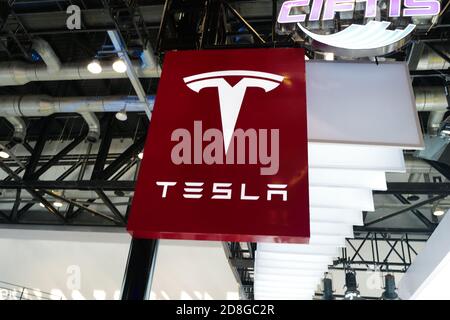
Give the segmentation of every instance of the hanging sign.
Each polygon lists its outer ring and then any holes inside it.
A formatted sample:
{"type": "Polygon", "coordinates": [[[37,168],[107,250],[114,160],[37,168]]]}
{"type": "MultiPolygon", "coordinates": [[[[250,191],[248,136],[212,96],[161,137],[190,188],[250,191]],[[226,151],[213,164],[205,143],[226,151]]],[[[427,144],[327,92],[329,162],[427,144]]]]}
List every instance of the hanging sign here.
{"type": "Polygon", "coordinates": [[[309,216],[305,70],[303,49],[248,49],[244,50],[181,51],[167,53],[165,59],[134,197],[128,229],[134,237],[234,241],[306,242],[309,236],[309,216]]]}
{"type": "Polygon", "coordinates": [[[313,48],[327,52],[333,52],[339,56],[358,57],[384,55],[405,45],[416,26],[410,18],[432,18],[440,13],[440,0],[391,0],[387,1],[369,0],[298,0],[296,1],[286,1],[282,4],[278,18],[279,24],[296,23],[300,30],[313,40],[313,48]],[[311,31],[311,27],[317,29],[331,21],[330,30],[334,28],[333,20],[337,20],[339,25],[347,25],[343,30],[330,34],[326,29],[318,33],[311,31]],[[354,23],[359,20],[362,24],[354,23]],[[403,23],[409,20],[409,24],[403,23]]]}

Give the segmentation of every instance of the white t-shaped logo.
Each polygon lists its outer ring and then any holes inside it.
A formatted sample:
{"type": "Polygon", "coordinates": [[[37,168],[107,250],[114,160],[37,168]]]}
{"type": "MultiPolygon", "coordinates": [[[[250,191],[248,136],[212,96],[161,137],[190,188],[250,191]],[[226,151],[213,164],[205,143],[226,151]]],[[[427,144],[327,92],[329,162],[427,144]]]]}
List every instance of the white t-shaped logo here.
{"type": "Polygon", "coordinates": [[[244,70],[229,70],[225,71],[220,71],[204,73],[186,77],[183,80],[190,89],[198,93],[202,88],[217,87],[218,89],[219,100],[225,152],[227,152],[230,144],[246,90],[249,87],[254,87],[261,88],[268,92],[278,87],[285,77],[282,76],[264,72],[244,70]],[[238,76],[243,77],[238,83],[232,86],[223,78],[227,76],[238,76]]]}

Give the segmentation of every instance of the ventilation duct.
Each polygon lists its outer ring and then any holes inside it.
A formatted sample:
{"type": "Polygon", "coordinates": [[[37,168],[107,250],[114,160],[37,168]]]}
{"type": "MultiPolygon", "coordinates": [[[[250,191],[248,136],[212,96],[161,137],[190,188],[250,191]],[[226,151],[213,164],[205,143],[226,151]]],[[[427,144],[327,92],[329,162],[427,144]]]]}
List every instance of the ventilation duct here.
{"type": "MultiPolygon", "coordinates": [[[[5,117],[14,127],[14,132],[13,139],[17,142],[21,142],[25,139],[26,133],[25,122],[19,117],[41,117],[48,116],[55,113],[79,113],[89,126],[88,141],[94,142],[98,140],[100,133],[100,124],[94,112],[117,112],[123,110],[130,112],[138,112],[143,111],[146,106],[145,102],[140,102],[136,96],[118,96],[96,97],[54,97],[39,95],[37,96],[4,96],[0,101],[0,105],[1,115],[5,117]]],[[[147,96],[148,103],[153,109],[154,100],[154,96],[147,96]]]]}
{"type": "Polygon", "coordinates": [[[427,128],[428,126],[428,135],[437,135],[439,127],[448,109],[448,100],[447,93],[446,89],[442,86],[429,86],[427,87],[418,87],[414,88],[414,90],[416,101],[416,107],[418,111],[429,111],[430,113],[427,128]]]}
{"type": "Polygon", "coordinates": [[[446,88],[442,86],[436,86],[432,87],[415,87],[416,106],[418,111],[430,111],[428,123],[428,134],[424,136],[425,149],[417,152],[416,156],[424,159],[441,162],[450,165],[450,152],[449,143],[450,141],[448,136],[439,135],[439,128],[448,109],[448,97],[446,88]]]}
{"type": "MultiPolygon", "coordinates": [[[[104,65],[101,73],[97,74],[90,73],[87,69],[88,62],[66,63],[61,65],[59,71],[55,71],[53,68],[49,69],[46,65],[38,64],[40,65],[18,62],[8,62],[4,63],[0,63],[0,86],[4,86],[23,85],[33,81],[54,81],[77,80],[108,79],[127,78],[127,73],[119,73],[113,70],[112,65],[104,65]]],[[[140,61],[134,61],[133,66],[138,77],[143,78],[155,78],[160,76],[160,71],[159,67],[151,68],[142,68],[140,61]]]]}
{"type": "Polygon", "coordinates": [[[14,131],[12,141],[16,143],[21,143],[25,140],[26,134],[26,125],[23,119],[17,116],[9,116],[5,119],[14,127],[14,131]]]}
{"type": "Polygon", "coordinates": [[[38,38],[33,40],[32,44],[32,48],[37,52],[42,59],[46,65],[49,73],[55,73],[61,70],[61,63],[59,59],[50,45],[44,40],[40,38],[38,38]]]}
{"type": "Polygon", "coordinates": [[[98,119],[93,112],[82,112],[81,115],[87,124],[89,129],[86,140],[93,143],[95,142],[99,139],[100,135],[100,124],[98,119]]]}
{"type": "MultiPolygon", "coordinates": [[[[431,49],[428,47],[424,47],[423,53],[420,58],[418,63],[417,66],[416,70],[442,70],[450,68],[450,63],[444,59],[431,49]]],[[[449,54],[450,52],[444,51],[444,53],[449,54]]]]}

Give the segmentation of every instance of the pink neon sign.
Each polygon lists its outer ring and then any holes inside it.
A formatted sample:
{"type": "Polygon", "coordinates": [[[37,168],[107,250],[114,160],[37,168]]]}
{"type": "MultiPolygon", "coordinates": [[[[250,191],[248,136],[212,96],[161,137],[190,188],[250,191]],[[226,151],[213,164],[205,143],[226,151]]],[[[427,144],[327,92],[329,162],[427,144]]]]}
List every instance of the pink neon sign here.
{"type": "MultiPolygon", "coordinates": [[[[282,4],[278,18],[278,23],[291,23],[304,22],[308,14],[290,14],[291,9],[295,7],[310,7],[309,21],[328,20],[334,19],[336,12],[341,12],[354,11],[355,7],[355,0],[298,0],[294,1],[287,1],[282,4]]],[[[440,2],[437,0],[389,0],[389,17],[396,17],[403,16],[407,17],[422,16],[432,16],[437,15],[440,11],[440,2]],[[402,11],[402,2],[404,8],[402,11]]],[[[377,0],[366,0],[365,11],[365,18],[372,18],[376,16],[377,0]]]]}

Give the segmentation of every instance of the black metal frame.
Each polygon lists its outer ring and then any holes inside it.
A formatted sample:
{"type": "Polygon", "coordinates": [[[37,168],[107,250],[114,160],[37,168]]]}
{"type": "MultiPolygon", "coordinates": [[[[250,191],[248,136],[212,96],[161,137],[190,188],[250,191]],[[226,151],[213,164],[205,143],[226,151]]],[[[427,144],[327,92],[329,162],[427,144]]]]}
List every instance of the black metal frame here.
{"type": "Polygon", "coordinates": [[[374,232],[370,231],[363,234],[358,235],[351,239],[346,239],[346,247],[341,249],[341,256],[333,262],[329,269],[340,270],[345,270],[349,267],[357,271],[377,271],[395,273],[403,273],[407,271],[413,260],[419,251],[415,246],[418,243],[427,241],[429,234],[413,235],[406,232],[396,234],[381,232],[374,232]],[[382,255],[380,248],[384,244],[390,250],[382,255]],[[362,251],[372,253],[368,256],[363,256],[362,251]]]}
{"type": "Polygon", "coordinates": [[[87,134],[86,130],[81,132],[57,154],[49,158],[41,155],[48,141],[48,130],[52,125],[54,118],[50,116],[41,120],[41,133],[28,158],[20,158],[12,157],[8,160],[0,159],[0,169],[7,173],[7,177],[0,181],[0,189],[11,189],[16,190],[16,198],[12,205],[11,212],[0,212],[0,223],[26,224],[30,222],[23,218],[26,213],[37,204],[43,204],[48,213],[59,218],[39,221],[43,224],[58,224],[71,225],[84,224],[76,218],[84,211],[101,218],[98,225],[108,225],[125,226],[128,213],[122,214],[104,191],[127,192],[133,193],[135,180],[124,181],[119,179],[131,169],[138,165],[138,153],[142,151],[145,140],[145,135],[137,137],[135,142],[128,147],[123,153],[113,156],[109,154],[112,138],[114,115],[110,114],[103,119],[107,124],[102,136],[98,152],[93,159],[90,154],[91,146],[90,141],[87,150],[89,154],[72,155],[68,154],[85,141],[87,134]],[[70,199],[64,196],[64,190],[94,191],[98,197],[89,199],[83,203],[74,199],[70,199]],[[39,180],[40,177],[53,167],[67,164],[71,165],[66,171],[53,181],[39,180]],[[62,212],[49,202],[49,198],[53,198],[68,204],[67,212],[62,212]],[[95,166],[89,181],[83,178],[87,164],[95,166]],[[99,204],[97,200],[106,207],[105,213],[88,207],[93,203],[99,204]],[[35,200],[31,202],[21,198],[22,190],[26,190],[35,200]],[[65,179],[79,169],[78,180],[69,180],[65,179]],[[23,171],[23,177],[19,176],[23,171]]]}

